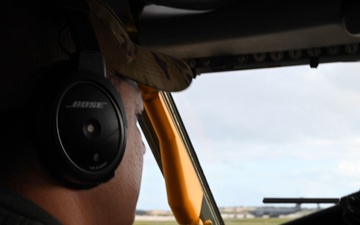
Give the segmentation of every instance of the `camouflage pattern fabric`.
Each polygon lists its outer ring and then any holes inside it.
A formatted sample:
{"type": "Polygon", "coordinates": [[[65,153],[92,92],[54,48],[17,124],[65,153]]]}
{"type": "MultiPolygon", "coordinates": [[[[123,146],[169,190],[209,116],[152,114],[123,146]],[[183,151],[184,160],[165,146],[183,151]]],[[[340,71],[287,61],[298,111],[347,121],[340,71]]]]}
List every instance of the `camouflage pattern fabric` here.
{"type": "Polygon", "coordinates": [[[88,0],[90,8],[93,13],[91,19],[98,37],[99,43],[105,58],[107,65],[110,69],[110,74],[120,74],[139,83],[164,91],[179,91],[188,87],[192,81],[193,75],[191,70],[185,62],[176,58],[157,52],[150,51],[140,46],[134,44],[129,38],[121,22],[107,5],[101,0],[88,0]],[[113,37],[104,37],[104,35],[109,35],[113,37]]]}

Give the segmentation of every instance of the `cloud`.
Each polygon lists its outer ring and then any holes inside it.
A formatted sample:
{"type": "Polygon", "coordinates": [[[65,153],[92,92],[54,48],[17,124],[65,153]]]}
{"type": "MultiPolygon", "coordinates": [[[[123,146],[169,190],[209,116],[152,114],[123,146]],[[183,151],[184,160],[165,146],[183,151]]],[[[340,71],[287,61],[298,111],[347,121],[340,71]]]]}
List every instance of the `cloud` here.
{"type": "Polygon", "coordinates": [[[355,179],[358,179],[360,176],[360,160],[358,159],[354,159],[356,160],[340,160],[342,161],[338,162],[337,169],[337,173],[344,176],[349,176],[355,179]]]}
{"type": "MultiPolygon", "coordinates": [[[[200,129],[205,132],[213,139],[222,139],[229,136],[239,140],[257,142],[268,141],[278,142],[291,141],[305,137],[327,137],[336,138],[342,135],[350,135],[354,131],[359,131],[360,121],[356,119],[360,112],[360,107],[353,104],[360,101],[360,94],[337,88],[326,80],[326,75],[316,74],[310,70],[306,74],[301,74],[295,70],[286,69],[285,72],[278,73],[274,72],[266,74],[263,69],[246,73],[240,72],[220,75],[216,77],[212,75],[204,75],[196,80],[199,84],[176,98],[185,121],[191,128],[193,123],[204,127],[200,129]]],[[[193,135],[201,135],[200,132],[193,135]]]]}

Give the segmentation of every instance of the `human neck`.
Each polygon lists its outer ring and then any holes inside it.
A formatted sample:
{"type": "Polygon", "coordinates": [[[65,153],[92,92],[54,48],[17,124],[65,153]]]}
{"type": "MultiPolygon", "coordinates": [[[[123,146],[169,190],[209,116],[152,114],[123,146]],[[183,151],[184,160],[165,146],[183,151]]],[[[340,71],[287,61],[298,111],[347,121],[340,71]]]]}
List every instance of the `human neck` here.
{"type": "Polygon", "coordinates": [[[17,192],[24,197],[28,199],[40,207],[56,219],[62,224],[67,225],[79,225],[83,224],[86,225],[91,224],[91,212],[86,211],[86,206],[83,202],[79,193],[79,191],[72,190],[65,187],[57,183],[51,179],[46,176],[34,176],[31,174],[27,174],[27,177],[22,184],[10,185],[10,188],[17,192]]]}

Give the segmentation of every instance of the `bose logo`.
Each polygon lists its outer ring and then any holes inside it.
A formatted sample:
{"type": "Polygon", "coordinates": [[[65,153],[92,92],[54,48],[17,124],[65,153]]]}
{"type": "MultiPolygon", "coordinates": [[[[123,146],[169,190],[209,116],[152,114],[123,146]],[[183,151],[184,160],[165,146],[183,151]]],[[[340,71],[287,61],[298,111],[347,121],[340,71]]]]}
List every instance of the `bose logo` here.
{"type": "Polygon", "coordinates": [[[108,104],[107,102],[89,101],[75,101],[70,105],[66,105],[66,108],[76,108],[76,109],[80,108],[97,109],[102,109],[108,104]]]}

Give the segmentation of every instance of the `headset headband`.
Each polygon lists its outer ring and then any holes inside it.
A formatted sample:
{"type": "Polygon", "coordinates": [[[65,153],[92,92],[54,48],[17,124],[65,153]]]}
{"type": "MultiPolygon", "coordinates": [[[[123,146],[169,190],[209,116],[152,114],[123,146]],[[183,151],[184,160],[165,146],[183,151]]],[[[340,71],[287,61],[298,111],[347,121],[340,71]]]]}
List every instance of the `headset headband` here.
{"type": "Polygon", "coordinates": [[[103,74],[106,78],[106,69],[104,59],[99,46],[97,38],[89,17],[90,15],[90,10],[86,0],[80,1],[68,1],[65,7],[68,11],[71,18],[71,22],[69,28],[75,44],[76,52],[78,59],[78,70],[86,70],[94,72],[98,74],[103,74]]]}

